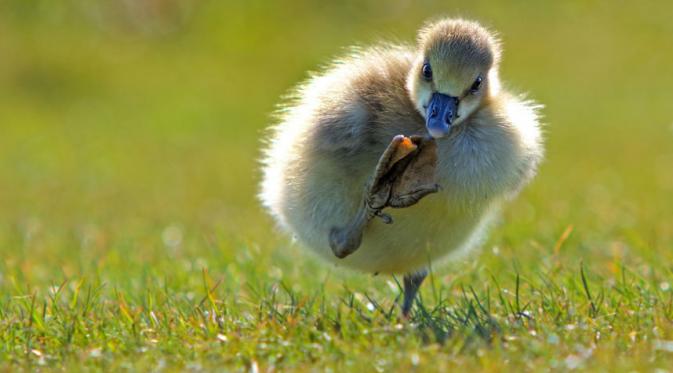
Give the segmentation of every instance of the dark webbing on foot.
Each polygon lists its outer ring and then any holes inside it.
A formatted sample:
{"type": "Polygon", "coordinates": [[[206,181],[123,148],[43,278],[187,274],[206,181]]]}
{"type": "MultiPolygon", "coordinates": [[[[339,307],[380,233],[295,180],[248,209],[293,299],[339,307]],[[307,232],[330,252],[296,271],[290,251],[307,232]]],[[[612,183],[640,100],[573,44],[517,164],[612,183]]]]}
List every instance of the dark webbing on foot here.
{"type": "Polygon", "coordinates": [[[363,201],[357,213],[350,222],[341,227],[333,227],[329,233],[329,244],[335,256],[343,258],[355,252],[361,244],[364,231],[371,220],[375,217],[380,217],[386,225],[393,222],[391,216],[383,212],[385,207],[404,208],[412,206],[419,202],[422,198],[439,190],[439,185],[435,183],[435,172],[437,161],[437,153],[436,142],[432,139],[419,136],[413,136],[409,138],[402,136],[395,136],[380,158],[371,180],[365,188],[363,201]],[[405,150],[404,146],[409,147],[409,140],[413,145],[413,150],[405,150]]]}

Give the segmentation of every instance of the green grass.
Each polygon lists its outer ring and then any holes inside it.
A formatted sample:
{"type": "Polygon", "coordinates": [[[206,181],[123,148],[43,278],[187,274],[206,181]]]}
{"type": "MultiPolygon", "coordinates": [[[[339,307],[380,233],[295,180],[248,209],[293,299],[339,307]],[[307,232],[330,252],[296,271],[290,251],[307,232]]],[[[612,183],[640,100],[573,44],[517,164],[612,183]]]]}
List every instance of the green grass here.
{"type": "Polygon", "coordinates": [[[302,1],[280,2],[206,1],[120,2],[5,0],[0,7],[0,369],[115,370],[387,371],[506,370],[669,371],[673,363],[673,98],[672,6],[664,0],[645,4],[573,1],[537,4],[519,1],[496,5],[485,2],[341,2],[339,6],[302,1]],[[548,156],[533,184],[508,208],[481,251],[463,262],[434,267],[410,322],[401,321],[395,303],[401,292],[395,279],[353,273],[325,265],[290,244],[274,227],[255,199],[260,134],[281,94],[349,45],[390,37],[411,41],[419,24],[438,13],[478,18],[500,31],[505,47],[502,75],[510,85],[544,104],[548,156]]]}

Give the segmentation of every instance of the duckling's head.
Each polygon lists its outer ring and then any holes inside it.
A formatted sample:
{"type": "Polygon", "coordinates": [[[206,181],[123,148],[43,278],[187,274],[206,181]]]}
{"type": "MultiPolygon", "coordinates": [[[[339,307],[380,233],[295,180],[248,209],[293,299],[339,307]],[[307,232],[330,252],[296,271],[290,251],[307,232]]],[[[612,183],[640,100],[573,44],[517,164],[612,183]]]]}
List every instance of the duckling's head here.
{"type": "Polygon", "coordinates": [[[497,66],[499,57],[499,49],[498,42],[492,34],[476,22],[461,20],[443,20],[429,24],[420,30],[418,38],[418,54],[407,79],[407,86],[410,96],[416,107],[425,118],[427,130],[432,137],[439,138],[447,135],[453,126],[458,126],[488,99],[498,88],[497,66]]]}

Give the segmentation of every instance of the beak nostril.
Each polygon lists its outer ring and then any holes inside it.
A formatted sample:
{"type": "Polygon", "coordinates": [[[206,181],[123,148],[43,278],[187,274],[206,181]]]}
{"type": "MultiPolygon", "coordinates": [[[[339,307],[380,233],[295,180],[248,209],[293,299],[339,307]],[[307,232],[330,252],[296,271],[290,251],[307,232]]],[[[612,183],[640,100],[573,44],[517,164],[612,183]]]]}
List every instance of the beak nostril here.
{"type": "Polygon", "coordinates": [[[445,118],[444,118],[446,123],[449,125],[452,123],[453,119],[453,113],[452,111],[448,111],[446,114],[445,118]]]}

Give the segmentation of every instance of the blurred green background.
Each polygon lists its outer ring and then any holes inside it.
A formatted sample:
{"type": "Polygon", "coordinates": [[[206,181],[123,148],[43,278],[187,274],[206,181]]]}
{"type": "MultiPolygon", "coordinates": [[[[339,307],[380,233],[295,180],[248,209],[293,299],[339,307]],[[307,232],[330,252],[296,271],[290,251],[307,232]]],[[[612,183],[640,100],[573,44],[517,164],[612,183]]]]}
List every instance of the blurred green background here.
{"type": "Polygon", "coordinates": [[[213,1],[163,0],[102,1],[1,0],[0,5],[0,236],[4,273],[40,285],[92,271],[121,282],[127,277],[108,268],[151,265],[157,273],[171,273],[171,258],[182,255],[190,264],[198,257],[221,257],[222,268],[243,251],[256,252],[259,267],[280,259],[280,271],[298,270],[303,262],[293,259],[301,253],[288,245],[256,202],[261,135],[280,96],[349,46],[383,39],[413,42],[416,29],[428,18],[442,15],[475,18],[499,32],[505,47],[502,76],[509,86],[544,104],[548,156],[532,186],[509,209],[486,247],[498,246],[505,257],[527,265],[548,259],[560,234],[571,225],[575,228],[559,260],[566,262],[590,261],[597,272],[609,272],[614,259],[647,264],[670,262],[673,242],[673,22],[673,5],[666,0],[641,3],[622,1],[505,2],[475,1],[213,1]],[[165,257],[164,267],[153,262],[165,257]]]}
{"type": "Polygon", "coordinates": [[[590,357],[594,368],[625,370],[670,367],[673,335],[673,94],[673,4],[669,1],[398,1],[83,0],[0,0],[0,368],[64,363],[65,367],[84,369],[83,363],[108,370],[159,370],[175,362],[177,370],[234,366],[253,371],[259,366],[314,369],[337,366],[337,371],[423,367],[448,370],[449,365],[499,371],[507,363],[516,371],[581,367],[590,357]],[[383,39],[413,43],[417,29],[426,19],[441,15],[473,18],[498,31],[505,47],[501,75],[509,87],[542,103],[548,154],[535,181],[507,209],[480,254],[435,272],[422,291],[424,307],[440,312],[404,325],[377,309],[394,310],[399,289],[389,277],[359,275],[320,265],[278,232],[257,201],[258,161],[263,133],[282,94],[353,44],[366,45],[383,39]],[[487,316],[479,316],[464,289],[474,290],[474,301],[489,299],[487,316]],[[468,347],[484,329],[490,343],[468,347]],[[425,333],[442,329],[438,345],[425,333]]]}

